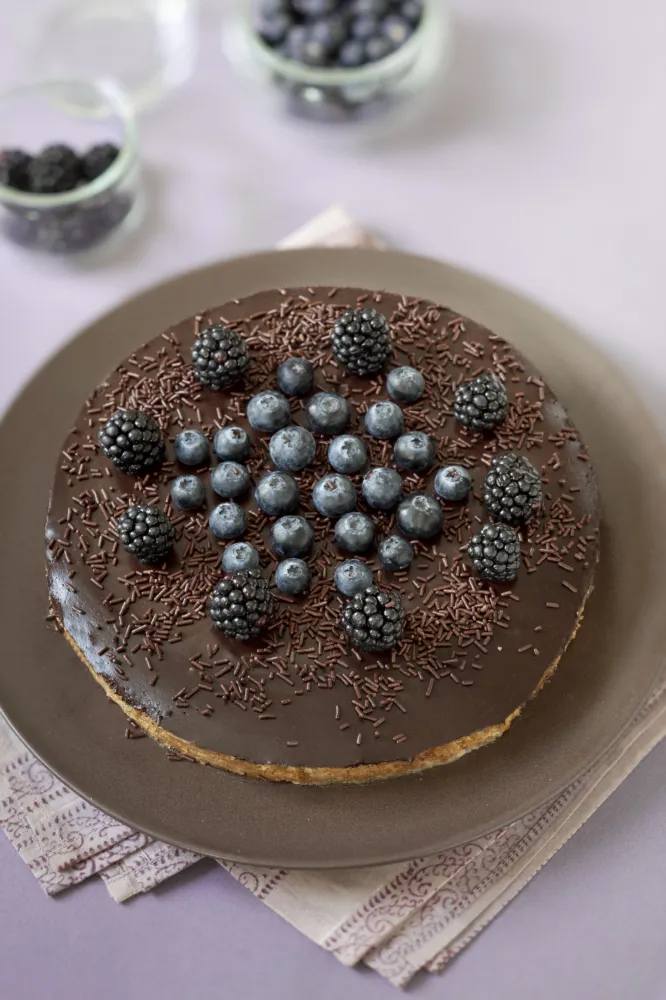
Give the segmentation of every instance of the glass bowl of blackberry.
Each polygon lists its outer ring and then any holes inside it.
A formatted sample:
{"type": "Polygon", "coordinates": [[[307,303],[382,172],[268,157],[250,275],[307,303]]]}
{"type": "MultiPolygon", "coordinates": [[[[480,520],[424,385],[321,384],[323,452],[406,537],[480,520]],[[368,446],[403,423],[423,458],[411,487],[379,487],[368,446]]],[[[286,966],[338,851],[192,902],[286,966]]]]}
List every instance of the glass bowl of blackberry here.
{"type": "Polygon", "coordinates": [[[445,0],[236,0],[236,14],[224,39],[227,54],[237,66],[268,85],[285,111],[304,120],[332,123],[367,122],[397,108],[408,105],[434,81],[447,62],[449,35],[448,5],[445,0]]]}
{"type": "Polygon", "coordinates": [[[23,86],[0,95],[0,231],[7,239],[28,249],[59,255],[88,251],[100,245],[134,216],[139,199],[139,163],[137,135],[133,112],[123,92],[112,83],[77,80],[50,80],[23,86]]]}

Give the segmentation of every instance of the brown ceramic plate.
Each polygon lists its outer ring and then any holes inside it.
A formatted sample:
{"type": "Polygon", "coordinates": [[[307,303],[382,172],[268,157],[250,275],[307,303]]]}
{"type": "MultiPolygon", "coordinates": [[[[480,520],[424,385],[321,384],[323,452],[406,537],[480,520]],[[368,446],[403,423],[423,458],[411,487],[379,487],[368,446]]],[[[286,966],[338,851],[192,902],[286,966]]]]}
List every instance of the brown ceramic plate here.
{"type": "Polygon", "coordinates": [[[0,625],[3,648],[0,669],[0,705],[14,728],[39,757],[68,784],[103,809],[154,836],[206,854],[280,867],[349,867],[422,856],[483,834],[543,804],[588,767],[619,735],[639,709],[661,669],[666,640],[666,617],[660,604],[666,585],[666,498],[664,445],[630,389],[599,355],[562,322],[522,298],[472,274],[436,262],[389,251],[324,249],[269,253],[223,263],[179,277],[132,300],[84,331],[37,374],[0,426],[0,453],[11,487],[0,492],[0,527],[3,557],[0,572],[0,625]],[[603,501],[602,557],[595,591],[581,630],[552,681],[501,740],[458,761],[423,774],[362,786],[298,787],[245,779],[189,763],[173,763],[150,739],[124,740],[125,718],[109,703],[65,641],[45,628],[46,593],[43,530],[49,485],[58,448],[79,406],[96,382],[133,348],[176,321],[213,304],[266,288],[318,284],[356,285],[423,296],[476,318],[517,345],[543,372],[586,437],[596,467],[603,501]],[[30,441],[30,459],[24,460],[26,438],[30,441]]]}

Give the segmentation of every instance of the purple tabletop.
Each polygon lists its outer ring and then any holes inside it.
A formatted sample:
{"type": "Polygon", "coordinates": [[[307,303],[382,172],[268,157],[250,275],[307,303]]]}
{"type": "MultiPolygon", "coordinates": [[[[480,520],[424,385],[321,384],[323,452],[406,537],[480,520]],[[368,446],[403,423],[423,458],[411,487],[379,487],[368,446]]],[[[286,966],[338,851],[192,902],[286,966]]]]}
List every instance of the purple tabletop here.
{"type": "MultiPolygon", "coordinates": [[[[321,137],[271,117],[225,65],[219,51],[219,17],[225,4],[201,1],[202,43],[193,78],[140,122],[149,197],[147,219],[134,238],[92,259],[68,263],[40,260],[0,244],[0,409],[4,408],[34,370],[75,331],[134,292],[177,272],[234,254],[268,247],[333,202],[342,202],[357,219],[403,249],[451,260],[508,283],[567,316],[624,367],[665,429],[663,315],[666,148],[663,126],[666,92],[663,55],[666,9],[660,0],[623,5],[596,0],[535,4],[527,0],[455,0],[456,52],[446,91],[429,118],[379,142],[321,137]]],[[[19,857],[0,835],[0,997],[9,1000],[233,998],[381,998],[396,992],[373,973],[345,969],[262,905],[213,863],[205,862],[160,888],[119,907],[95,879],[53,901],[46,898],[19,857]]],[[[658,747],[506,910],[440,977],[422,977],[412,989],[424,998],[585,997],[662,999],[666,994],[663,928],[666,923],[666,751],[658,747]]],[[[27,62],[20,42],[54,0],[35,0],[6,10],[0,40],[0,86],[25,76],[27,62]]]]}

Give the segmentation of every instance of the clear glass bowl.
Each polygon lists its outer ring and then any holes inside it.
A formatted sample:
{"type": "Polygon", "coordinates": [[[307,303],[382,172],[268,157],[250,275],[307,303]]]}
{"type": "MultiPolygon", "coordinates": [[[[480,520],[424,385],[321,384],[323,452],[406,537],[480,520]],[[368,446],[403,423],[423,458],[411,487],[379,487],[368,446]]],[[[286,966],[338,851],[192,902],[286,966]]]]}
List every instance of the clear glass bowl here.
{"type": "Polygon", "coordinates": [[[170,90],[188,78],[194,68],[197,45],[196,18],[197,0],[52,0],[44,17],[35,19],[31,49],[33,66],[40,67],[40,76],[52,78],[75,77],[79,79],[105,78],[116,81],[124,90],[138,113],[153,106],[170,90]]]}
{"type": "Polygon", "coordinates": [[[253,0],[234,0],[235,6],[223,35],[223,49],[237,68],[269,89],[281,111],[311,121],[344,124],[369,121],[398,109],[426,90],[446,67],[449,45],[449,15],[447,0],[425,0],[422,18],[416,30],[404,45],[382,60],[356,68],[324,68],[310,67],[286,58],[263,42],[254,29],[253,13],[255,6],[253,0]]]}
{"type": "Polygon", "coordinates": [[[50,143],[66,144],[80,152],[98,143],[113,142],[121,150],[112,165],[99,177],[70,191],[51,195],[30,193],[0,185],[0,231],[6,238],[27,248],[54,254],[81,252],[98,246],[132,217],[139,201],[140,185],[137,131],[131,106],[122,91],[113,83],[76,80],[50,80],[21,87],[0,96],[0,149],[22,149],[34,155],[50,143]]]}

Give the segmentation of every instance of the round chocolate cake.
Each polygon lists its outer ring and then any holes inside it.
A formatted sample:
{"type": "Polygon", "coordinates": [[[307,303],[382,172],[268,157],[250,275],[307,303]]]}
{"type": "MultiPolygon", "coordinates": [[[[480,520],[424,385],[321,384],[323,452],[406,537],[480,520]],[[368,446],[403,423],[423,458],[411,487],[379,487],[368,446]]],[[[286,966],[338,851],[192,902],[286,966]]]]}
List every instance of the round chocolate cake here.
{"type": "Polygon", "coordinates": [[[529,362],[493,332],[433,302],[356,289],[302,288],[265,291],[185,320],[139,349],[91,393],[64,443],[53,483],[46,529],[51,613],[78,655],[130,720],[175,754],[248,776],[303,783],[356,782],[390,777],[448,762],[499,737],[549,678],[581,622],[597,563],[599,504],[594,474],[584,445],[561,405],[529,362]]]}

